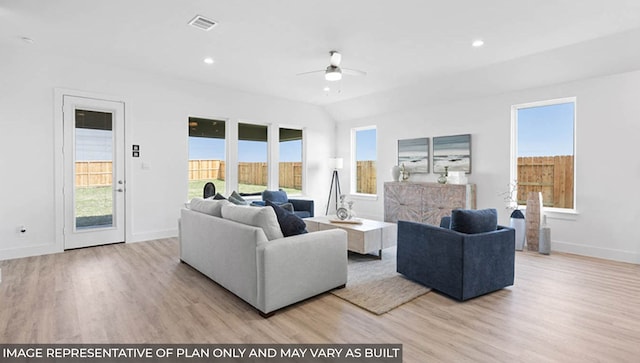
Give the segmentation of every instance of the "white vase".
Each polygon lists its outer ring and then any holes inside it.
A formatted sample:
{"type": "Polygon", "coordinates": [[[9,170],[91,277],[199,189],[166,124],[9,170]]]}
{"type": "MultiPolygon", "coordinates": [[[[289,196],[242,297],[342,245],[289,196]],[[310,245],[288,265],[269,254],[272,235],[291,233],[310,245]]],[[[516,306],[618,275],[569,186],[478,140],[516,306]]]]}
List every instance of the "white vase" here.
{"type": "Polygon", "coordinates": [[[515,250],[522,251],[524,247],[525,237],[525,231],[526,227],[524,218],[510,218],[510,227],[515,230],[515,250]]]}
{"type": "Polygon", "coordinates": [[[395,181],[399,181],[400,175],[400,167],[396,165],[391,168],[391,174],[394,182],[395,181]]]}

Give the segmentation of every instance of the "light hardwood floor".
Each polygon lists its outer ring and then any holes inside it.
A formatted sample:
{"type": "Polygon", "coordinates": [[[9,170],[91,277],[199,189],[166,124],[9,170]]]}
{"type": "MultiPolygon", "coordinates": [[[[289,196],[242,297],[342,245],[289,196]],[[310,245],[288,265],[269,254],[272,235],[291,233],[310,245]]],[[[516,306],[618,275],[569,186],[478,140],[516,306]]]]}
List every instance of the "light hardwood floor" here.
{"type": "Polygon", "coordinates": [[[381,316],[374,315],[330,294],[324,294],[280,311],[270,319],[264,319],[248,305],[185,264],[179,262],[177,239],[165,239],[148,242],[105,246],[69,251],[63,253],[0,262],[2,281],[0,285],[0,343],[402,343],[404,362],[640,362],[640,266],[558,253],[547,256],[518,251],[516,259],[516,284],[512,287],[462,303],[457,302],[435,292],[431,292],[381,316]]]}

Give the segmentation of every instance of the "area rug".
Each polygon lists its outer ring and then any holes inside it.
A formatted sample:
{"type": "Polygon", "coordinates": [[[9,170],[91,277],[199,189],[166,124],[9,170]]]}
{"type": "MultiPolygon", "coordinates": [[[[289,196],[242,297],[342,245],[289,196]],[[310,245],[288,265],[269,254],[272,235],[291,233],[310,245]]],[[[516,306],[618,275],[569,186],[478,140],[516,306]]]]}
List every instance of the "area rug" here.
{"type": "Polygon", "coordinates": [[[345,288],[333,290],[332,294],[375,314],[380,315],[429,292],[431,289],[423,286],[407,279],[396,271],[396,251],[394,247],[383,250],[383,256],[382,261],[371,255],[361,255],[350,252],[348,264],[348,280],[345,288]]]}

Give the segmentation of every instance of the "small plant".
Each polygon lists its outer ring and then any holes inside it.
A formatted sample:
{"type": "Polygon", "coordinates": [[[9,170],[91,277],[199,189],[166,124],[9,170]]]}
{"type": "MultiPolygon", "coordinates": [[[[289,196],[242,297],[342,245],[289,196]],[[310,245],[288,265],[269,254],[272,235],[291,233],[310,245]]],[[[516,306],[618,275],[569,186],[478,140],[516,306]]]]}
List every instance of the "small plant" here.
{"type": "Polygon", "coordinates": [[[517,180],[515,180],[508,184],[508,190],[499,194],[501,196],[502,196],[505,203],[507,209],[518,210],[519,208],[517,197],[517,186],[518,188],[517,180]]]}

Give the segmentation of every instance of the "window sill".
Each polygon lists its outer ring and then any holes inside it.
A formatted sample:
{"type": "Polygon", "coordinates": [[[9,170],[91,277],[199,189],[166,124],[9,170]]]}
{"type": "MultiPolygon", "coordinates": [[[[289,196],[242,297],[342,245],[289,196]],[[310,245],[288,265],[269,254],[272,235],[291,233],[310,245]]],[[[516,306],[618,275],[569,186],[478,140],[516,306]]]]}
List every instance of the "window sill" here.
{"type": "MultiPolygon", "coordinates": [[[[560,220],[575,221],[578,219],[579,213],[576,209],[571,209],[553,208],[545,207],[543,210],[543,215],[546,215],[548,219],[560,220]]],[[[526,212],[526,207],[527,206],[520,206],[519,209],[526,212]]],[[[525,218],[526,214],[525,212],[525,218]]]]}
{"type": "Polygon", "coordinates": [[[372,194],[362,194],[356,193],[354,194],[350,194],[350,197],[353,199],[358,200],[362,200],[377,201],[378,199],[378,195],[372,194]]]}

